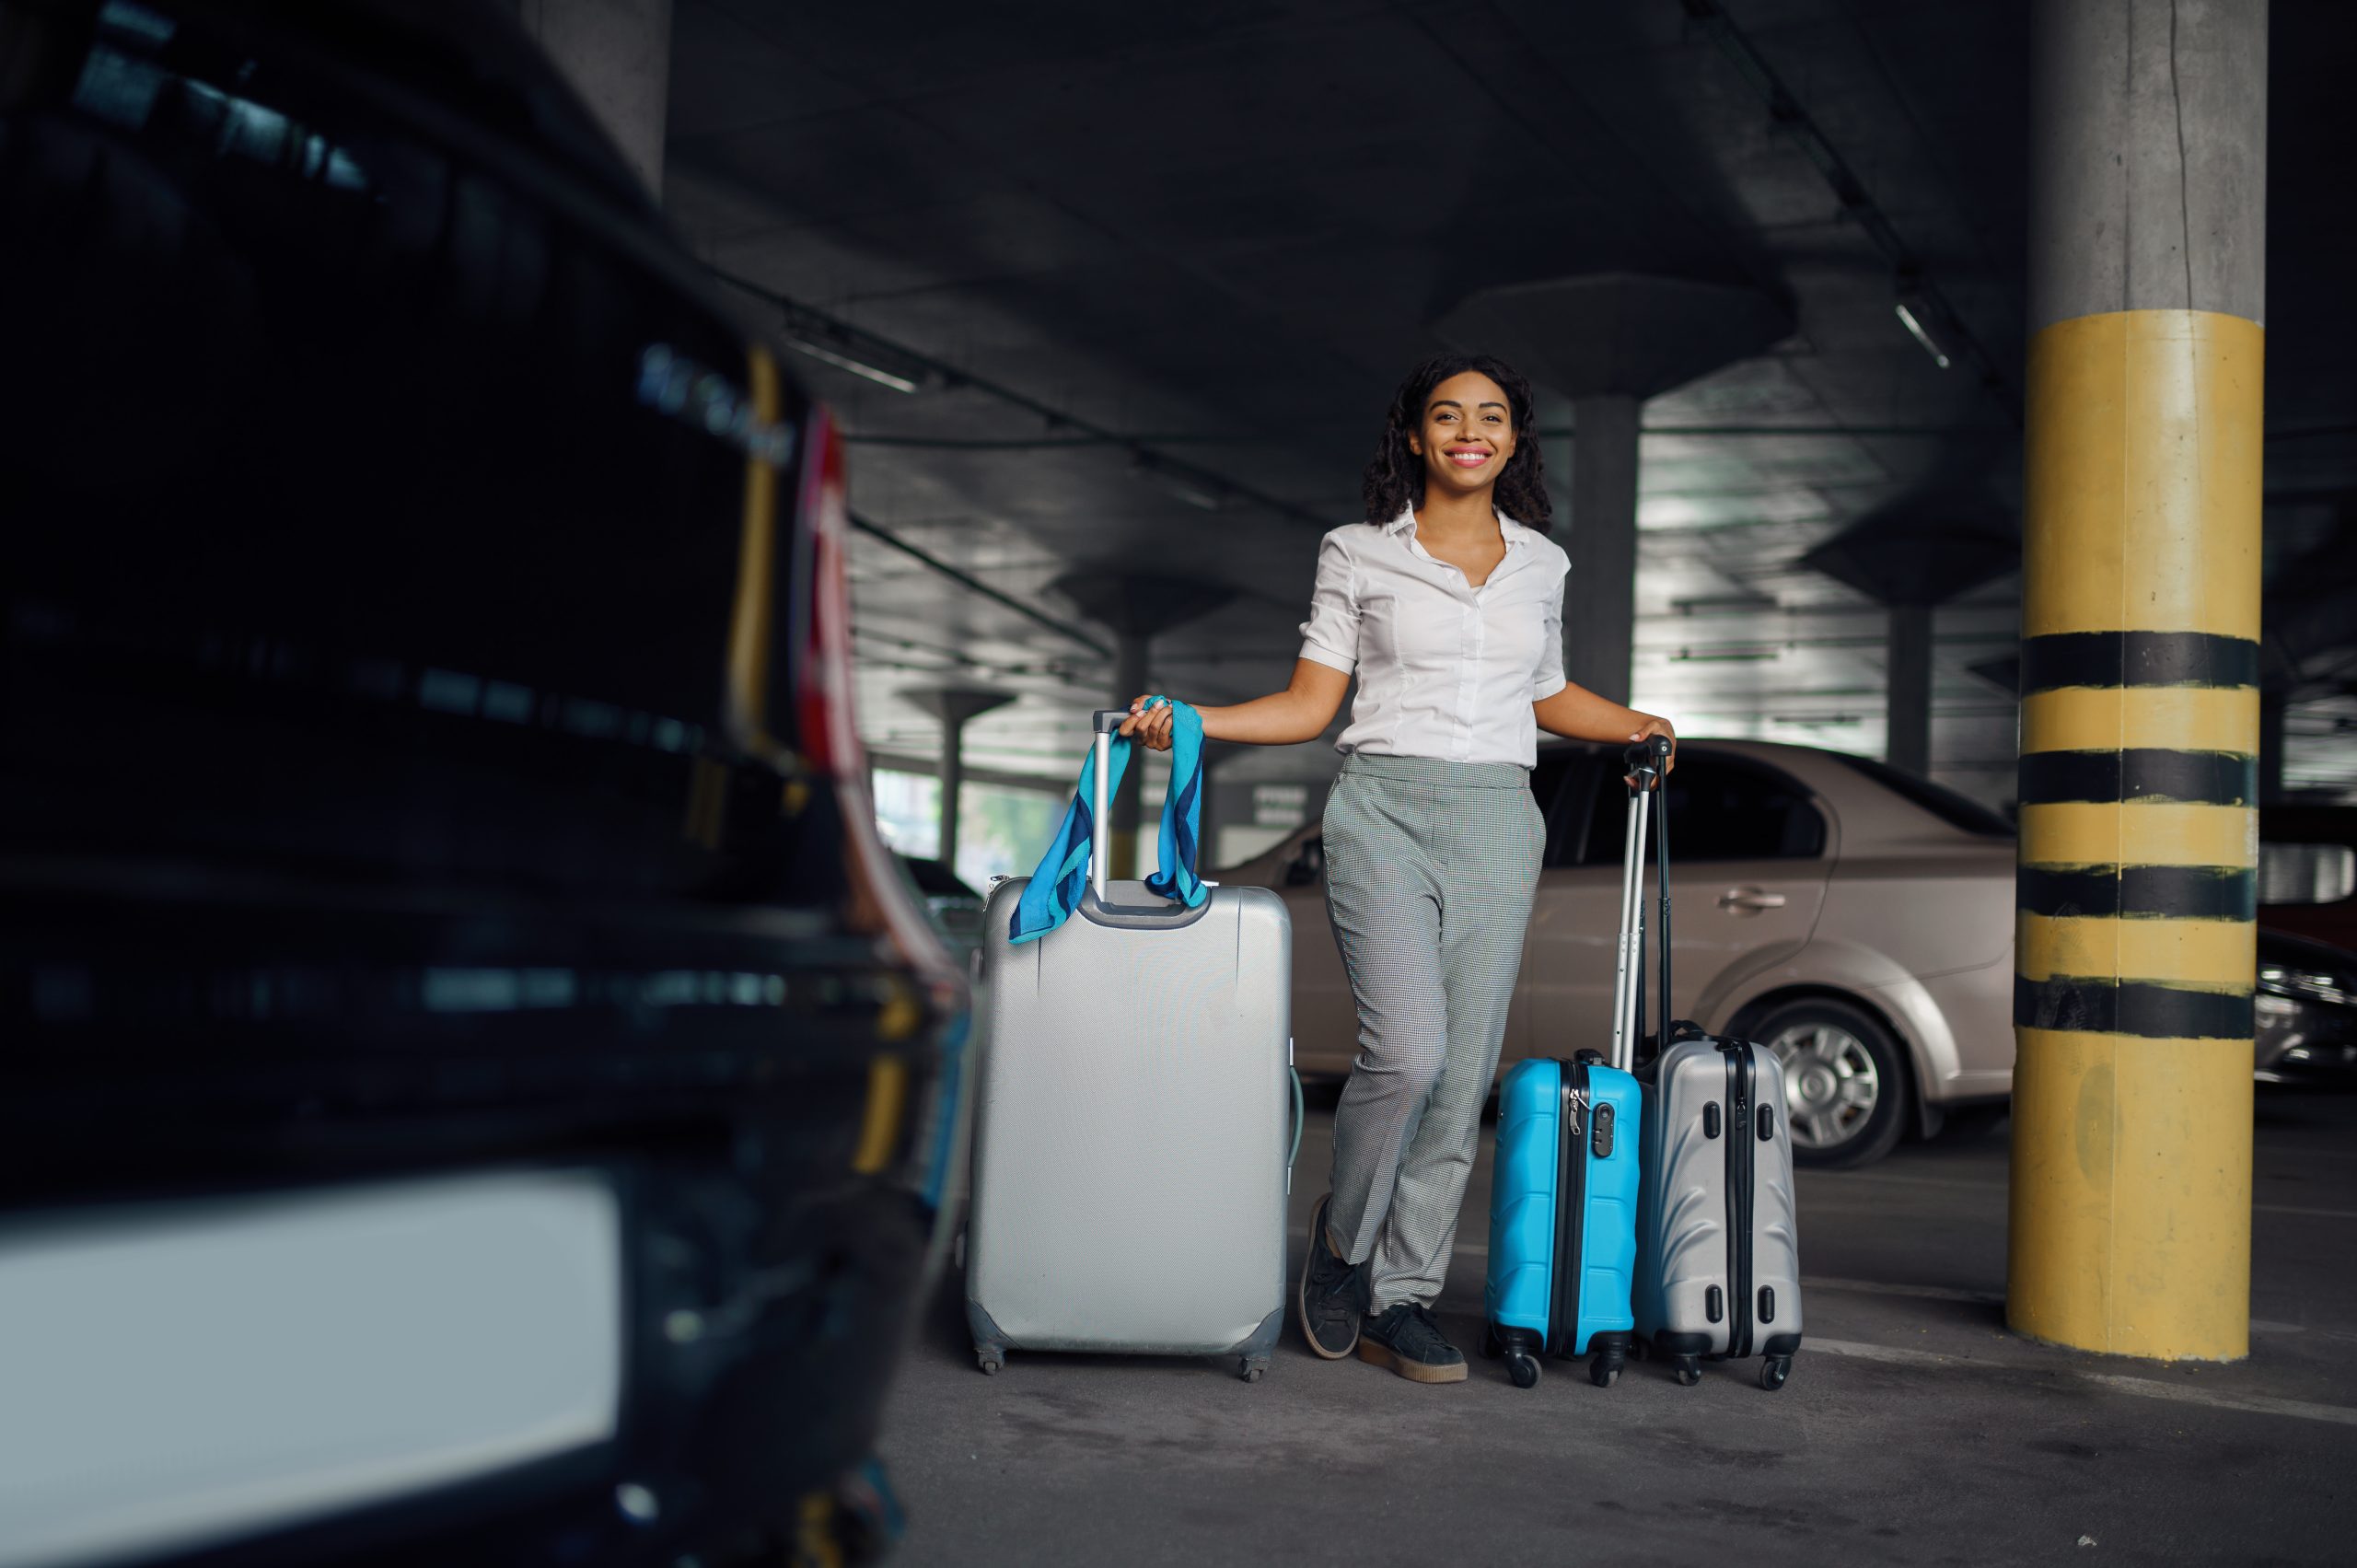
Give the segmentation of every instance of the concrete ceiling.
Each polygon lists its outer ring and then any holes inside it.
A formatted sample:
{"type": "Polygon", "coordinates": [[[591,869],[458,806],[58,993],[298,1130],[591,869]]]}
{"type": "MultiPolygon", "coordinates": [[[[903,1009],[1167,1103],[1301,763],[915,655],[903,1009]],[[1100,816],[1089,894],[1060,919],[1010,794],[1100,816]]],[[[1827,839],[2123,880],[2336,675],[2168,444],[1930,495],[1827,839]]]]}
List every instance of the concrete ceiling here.
{"type": "MultiPolygon", "coordinates": [[[[2017,0],[1727,0],[1724,10],[1849,165],[1985,355],[1991,375],[1938,366],[1898,325],[1890,261],[1679,0],[1496,0],[1431,10],[1353,3],[900,5],[865,26],[772,0],[677,0],[665,197],[674,223],[759,319],[776,323],[789,300],[953,369],[961,379],[905,394],[808,358],[797,364],[853,435],[853,507],[882,532],[1053,620],[1071,616],[1047,585],[1072,567],[1119,564],[1229,584],[1232,601],[1156,642],[1157,683],[1211,703],[1271,690],[1290,671],[1320,529],[1357,519],[1359,474],[1399,375],[1436,343],[1429,326],[1476,290],[1538,278],[1620,269],[1754,286],[1790,300],[1797,330],[1768,351],[1650,401],[1643,452],[1636,699],[1697,734],[1747,735],[1882,751],[1883,616],[1869,598],[1802,558],[1869,516],[2008,527],[2018,507],[2027,6],[2017,0]]],[[[2269,547],[2277,570],[2357,530],[2357,318],[2340,278],[2356,237],[2334,162],[2352,117],[2338,78],[2357,38],[2357,12],[2319,0],[2276,0],[2270,180],[2269,547]]],[[[996,684],[1024,699],[973,724],[968,753],[979,766],[1065,777],[1111,674],[1100,626],[1066,636],[868,534],[854,556],[865,728],[885,751],[930,752],[937,726],[899,693],[916,684],[996,684]]],[[[1934,683],[1934,772],[1992,803],[2011,794],[2014,703],[1971,667],[2011,655],[2019,583],[2002,575],[1939,612],[1934,683]]],[[[2357,735],[2342,733],[2357,631],[2300,655],[2292,780],[2357,789],[2357,735]]],[[[1548,395],[1540,414],[1561,528],[1568,498],[1570,405],[1548,395]]],[[[1320,764],[1299,752],[1260,766],[1297,775],[1320,764]]]]}

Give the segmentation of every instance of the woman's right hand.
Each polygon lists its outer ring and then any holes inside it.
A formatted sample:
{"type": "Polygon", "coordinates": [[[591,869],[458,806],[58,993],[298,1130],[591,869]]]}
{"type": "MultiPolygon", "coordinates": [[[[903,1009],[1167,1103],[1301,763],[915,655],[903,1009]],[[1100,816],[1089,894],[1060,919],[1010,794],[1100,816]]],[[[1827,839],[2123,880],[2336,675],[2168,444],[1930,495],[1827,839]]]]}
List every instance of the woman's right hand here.
{"type": "Polygon", "coordinates": [[[1141,742],[1153,750],[1166,751],[1171,749],[1175,711],[1168,703],[1146,695],[1140,695],[1130,705],[1130,716],[1124,720],[1118,734],[1141,742]]]}

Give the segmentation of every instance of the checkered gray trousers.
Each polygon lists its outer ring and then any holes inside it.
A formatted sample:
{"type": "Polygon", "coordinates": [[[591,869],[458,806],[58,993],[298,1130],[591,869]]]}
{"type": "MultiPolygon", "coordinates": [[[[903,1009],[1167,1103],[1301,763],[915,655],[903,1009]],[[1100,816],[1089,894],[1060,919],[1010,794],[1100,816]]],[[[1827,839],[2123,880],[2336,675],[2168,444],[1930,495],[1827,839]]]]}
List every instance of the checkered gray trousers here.
{"type": "Polygon", "coordinates": [[[1360,1049],[1336,1113],[1329,1228],[1351,1262],[1367,1262],[1374,1311],[1405,1301],[1431,1305],[1442,1289],[1486,1098],[1498,1059],[1544,849],[1545,825],[1521,766],[1353,754],[1329,794],[1323,818],[1327,903],[1360,1017],[1360,1049]]]}

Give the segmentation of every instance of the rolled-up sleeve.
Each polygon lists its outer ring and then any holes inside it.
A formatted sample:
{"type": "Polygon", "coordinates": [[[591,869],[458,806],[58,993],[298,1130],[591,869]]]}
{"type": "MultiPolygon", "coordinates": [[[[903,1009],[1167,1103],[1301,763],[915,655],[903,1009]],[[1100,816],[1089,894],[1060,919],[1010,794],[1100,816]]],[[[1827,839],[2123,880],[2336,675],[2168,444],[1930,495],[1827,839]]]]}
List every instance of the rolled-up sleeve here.
{"type": "Polygon", "coordinates": [[[1532,699],[1534,703],[1543,701],[1562,691],[1569,684],[1563,670],[1562,642],[1562,612],[1564,586],[1569,567],[1558,576],[1544,618],[1539,656],[1533,672],[1532,699]]]}
{"type": "Polygon", "coordinates": [[[1354,566],[1343,540],[1331,533],[1322,540],[1309,619],[1298,628],[1304,640],[1299,656],[1348,674],[1354,669],[1357,660],[1359,624],[1354,566]]]}

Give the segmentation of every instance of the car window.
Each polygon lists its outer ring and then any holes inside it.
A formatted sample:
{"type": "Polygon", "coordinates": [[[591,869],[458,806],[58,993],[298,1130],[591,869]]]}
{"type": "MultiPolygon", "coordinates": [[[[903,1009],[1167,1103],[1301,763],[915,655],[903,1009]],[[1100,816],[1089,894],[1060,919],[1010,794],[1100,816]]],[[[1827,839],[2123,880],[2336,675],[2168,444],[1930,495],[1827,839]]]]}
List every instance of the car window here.
{"type": "Polygon", "coordinates": [[[937,859],[902,856],[900,861],[918,890],[928,897],[936,897],[980,900],[981,895],[958,877],[937,859]]]}
{"type": "Polygon", "coordinates": [[[1544,864],[1550,867],[1572,863],[1564,857],[1575,842],[1580,810],[1585,807],[1588,755],[1585,750],[1569,747],[1541,750],[1531,776],[1531,794],[1549,825],[1544,864]]]}
{"type": "Polygon", "coordinates": [[[2011,839],[2015,836],[2015,828],[2000,814],[1950,788],[1875,760],[1848,753],[1828,752],[1832,757],[1962,831],[1979,836],[2011,839]]]}
{"type": "Polygon", "coordinates": [[[1541,757],[1541,767],[1553,761],[1562,769],[1552,798],[1548,804],[1548,833],[1543,865],[1550,869],[1579,865],[1592,802],[1605,780],[1606,760],[1591,748],[1566,748],[1541,757]]]}
{"type": "MultiPolygon", "coordinates": [[[[1677,863],[1813,858],[1824,853],[1826,824],[1800,784],[1774,769],[1725,756],[1689,752],[1681,755],[1665,787],[1663,807],[1667,819],[1672,858],[1677,863]]],[[[1588,825],[1583,863],[1594,865],[1619,865],[1625,851],[1628,793],[1625,787],[1599,788],[1588,825]]]]}
{"type": "Polygon", "coordinates": [[[1543,812],[1550,812],[1568,775],[1575,754],[1570,751],[1561,749],[1541,752],[1530,776],[1530,789],[1534,801],[1543,812]]]}

